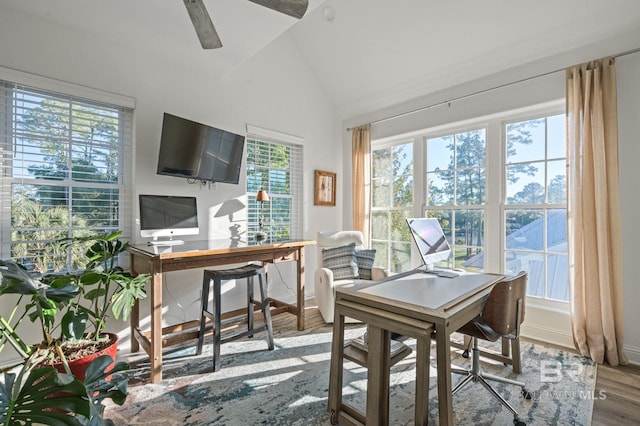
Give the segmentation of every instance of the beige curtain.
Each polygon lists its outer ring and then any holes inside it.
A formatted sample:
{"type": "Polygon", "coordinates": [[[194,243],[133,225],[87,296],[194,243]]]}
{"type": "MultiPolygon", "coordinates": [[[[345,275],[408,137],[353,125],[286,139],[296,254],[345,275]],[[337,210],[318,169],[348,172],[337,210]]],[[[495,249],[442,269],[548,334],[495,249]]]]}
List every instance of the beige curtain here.
{"type": "Polygon", "coordinates": [[[371,156],[370,124],[352,129],[352,183],[353,205],[353,229],[361,231],[364,236],[364,244],[369,247],[370,196],[371,174],[370,158],[371,156]]]}
{"type": "Polygon", "coordinates": [[[568,178],[568,243],[570,272],[569,276],[572,318],[572,331],[576,349],[596,362],[614,365],[629,363],[623,351],[623,292],[621,254],[621,237],[619,204],[615,59],[606,58],[566,69],[567,84],[568,178]]]}

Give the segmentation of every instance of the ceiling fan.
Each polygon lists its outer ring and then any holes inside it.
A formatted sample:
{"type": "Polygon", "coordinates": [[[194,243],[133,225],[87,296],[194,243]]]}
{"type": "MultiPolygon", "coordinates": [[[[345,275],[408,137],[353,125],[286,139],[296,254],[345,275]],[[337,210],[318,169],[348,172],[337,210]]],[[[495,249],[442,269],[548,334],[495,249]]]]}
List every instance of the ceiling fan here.
{"type": "MultiPolygon", "coordinates": [[[[210,17],[202,0],[183,0],[201,44],[204,49],[214,49],[222,47],[222,43],[217,33],[210,17]]],[[[308,7],[308,0],[248,0],[254,3],[261,5],[276,11],[301,20],[308,7]]]]}

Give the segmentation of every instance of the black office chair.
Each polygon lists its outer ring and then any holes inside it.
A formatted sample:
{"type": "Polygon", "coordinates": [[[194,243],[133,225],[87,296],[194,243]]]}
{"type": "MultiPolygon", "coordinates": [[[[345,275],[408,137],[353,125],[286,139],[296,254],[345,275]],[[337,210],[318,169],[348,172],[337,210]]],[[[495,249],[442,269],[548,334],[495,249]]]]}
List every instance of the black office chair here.
{"type": "Polygon", "coordinates": [[[527,272],[521,272],[517,275],[505,278],[496,284],[491,291],[480,315],[464,325],[457,331],[472,338],[472,362],[470,371],[454,367],[451,372],[466,375],[452,390],[453,395],[471,381],[480,383],[497,399],[514,414],[514,424],[518,426],[524,426],[525,422],[521,420],[516,410],[489,384],[488,380],[506,383],[521,387],[522,396],[527,399],[531,399],[531,395],[525,388],[525,383],[484,373],[480,369],[478,339],[494,342],[503,337],[510,337],[519,336],[520,325],[523,321],[524,317],[527,277],[527,272]]]}

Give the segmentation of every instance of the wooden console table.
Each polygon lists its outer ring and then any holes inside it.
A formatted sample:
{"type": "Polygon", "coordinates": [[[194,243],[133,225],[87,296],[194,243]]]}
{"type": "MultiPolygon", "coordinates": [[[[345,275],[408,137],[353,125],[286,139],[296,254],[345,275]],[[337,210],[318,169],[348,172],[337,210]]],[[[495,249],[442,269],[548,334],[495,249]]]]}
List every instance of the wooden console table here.
{"type": "Polygon", "coordinates": [[[316,241],[302,240],[290,240],[274,242],[235,242],[231,245],[229,240],[210,240],[206,241],[187,241],[183,244],[170,246],[141,244],[129,246],[132,274],[151,274],[150,287],[150,297],[151,331],[144,334],[140,329],[140,315],[138,302],[134,307],[130,317],[131,335],[131,352],[137,352],[142,347],[149,356],[151,367],[151,383],[162,381],[162,347],[174,344],[197,337],[197,330],[190,333],[179,333],[199,325],[199,320],[166,327],[162,327],[162,308],[163,304],[162,287],[163,273],[167,272],[256,261],[271,263],[297,261],[296,305],[272,299],[272,316],[286,311],[297,316],[297,328],[302,331],[305,327],[304,320],[304,246],[314,245],[316,241]]]}

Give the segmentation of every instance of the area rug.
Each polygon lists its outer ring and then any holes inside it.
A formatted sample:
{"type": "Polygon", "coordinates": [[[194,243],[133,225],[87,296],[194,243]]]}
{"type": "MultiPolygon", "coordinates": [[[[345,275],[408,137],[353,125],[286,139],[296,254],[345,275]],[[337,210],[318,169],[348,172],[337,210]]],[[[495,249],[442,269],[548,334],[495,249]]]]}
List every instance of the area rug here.
{"type": "MultiPolygon", "coordinates": [[[[222,344],[222,369],[214,374],[211,367],[211,344],[204,346],[208,351],[197,357],[192,345],[164,353],[164,380],[158,384],[149,383],[149,361],[134,363],[129,373],[129,395],[123,407],[107,404],[106,417],[121,425],[330,425],[327,404],[332,330],[329,325],[301,331],[285,330],[275,332],[275,351],[269,351],[261,332],[251,339],[244,339],[222,344]]],[[[518,387],[496,384],[495,388],[507,398],[528,425],[589,425],[595,394],[596,366],[589,360],[569,352],[522,341],[523,374],[513,374],[511,367],[483,359],[482,366],[487,372],[525,382],[533,397],[530,401],[522,398],[518,387]]],[[[513,420],[511,413],[500,405],[479,383],[471,383],[454,396],[454,425],[511,425],[513,420]]],[[[415,341],[407,340],[414,353],[393,367],[391,372],[390,425],[413,424],[413,405],[415,384],[415,341]]],[[[343,394],[345,401],[364,410],[367,370],[347,360],[345,366],[343,394]]],[[[434,346],[432,347],[430,389],[429,424],[438,424],[437,384],[434,346]]],[[[364,332],[363,325],[350,325],[345,332],[347,338],[355,338],[364,332]]],[[[471,362],[452,350],[452,363],[466,368],[471,362]]],[[[461,376],[453,375],[454,386],[461,376]]]]}

